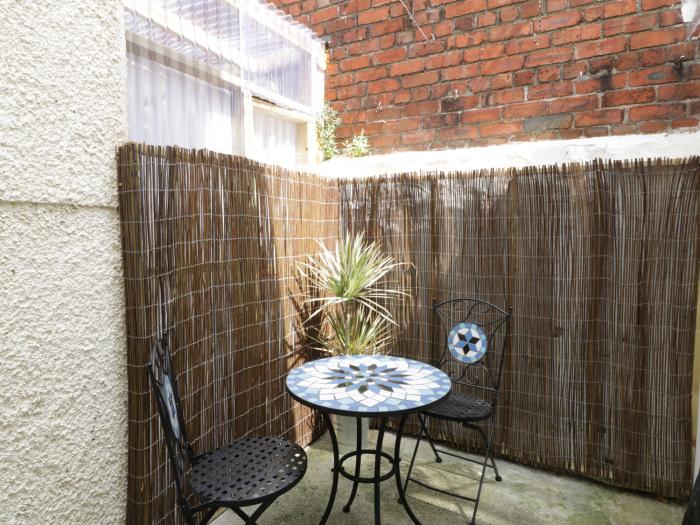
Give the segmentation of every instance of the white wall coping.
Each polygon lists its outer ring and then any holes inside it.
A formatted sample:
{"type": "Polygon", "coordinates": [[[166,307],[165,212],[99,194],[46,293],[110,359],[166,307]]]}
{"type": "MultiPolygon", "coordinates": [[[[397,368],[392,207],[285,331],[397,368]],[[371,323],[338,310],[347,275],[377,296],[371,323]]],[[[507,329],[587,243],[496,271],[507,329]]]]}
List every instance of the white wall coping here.
{"type": "Polygon", "coordinates": [[[426,171],[445,171],[502,168],[519,168],[528,166],[551,165],[575,162],[587,162],[598,158],[617,160],[649,158],[679,158],[700,155],[700,129],[689,132],[677,132],[647,135],[637,135],[514,143],[482,147],[412,152],[400,152],[356,158],[338,157],[322,163],[316,169],[318,174],[333,178],[350,178],[375,176],[385,174],[426,171]]]}

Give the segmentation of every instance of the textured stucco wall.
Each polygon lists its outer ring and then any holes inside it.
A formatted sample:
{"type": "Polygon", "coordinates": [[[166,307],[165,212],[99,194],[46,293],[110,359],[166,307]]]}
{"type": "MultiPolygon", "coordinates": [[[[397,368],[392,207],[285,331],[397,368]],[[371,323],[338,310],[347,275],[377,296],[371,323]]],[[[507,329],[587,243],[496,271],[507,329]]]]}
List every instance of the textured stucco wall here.
{"type": "Polygon", "coordinates": [[[124,523],[126,490],[126,376],[122,280],[114,150],[126,137],[124,45],[120,0],[91,0],[87,2],[0,0],[0,189],[0,444],[0,523],[124,523]]]}

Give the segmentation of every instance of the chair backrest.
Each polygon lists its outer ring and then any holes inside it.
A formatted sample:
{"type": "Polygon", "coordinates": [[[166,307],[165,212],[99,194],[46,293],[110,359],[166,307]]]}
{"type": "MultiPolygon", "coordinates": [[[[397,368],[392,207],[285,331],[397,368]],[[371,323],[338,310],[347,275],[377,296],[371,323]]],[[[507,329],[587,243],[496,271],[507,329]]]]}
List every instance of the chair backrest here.
{"type": "Polygon", "coordinates": [[[475,299],[461,298],[438,303],[433,301],[433,307],[444,333],[444,348],[438,364],[440,368],[448,374],[454,383],[490,391],[496,394],[499,390],[503,365],[507,347],[508,327],[512,309],[506,311],[487,302],[475,299]]]}
{"type": "Polygon", "coordinates": [[[167,339],[162,337],[152,345],[148,370],[159,416],[165,437],[170,462],[175,472],[175,479],[179,502],[181,506],[188,506],[184,495],[186,488],[186,475],[194,456],[193,450],[187,437],[182,414],[176,379],[171,366],[171,359],[167,339]]]}

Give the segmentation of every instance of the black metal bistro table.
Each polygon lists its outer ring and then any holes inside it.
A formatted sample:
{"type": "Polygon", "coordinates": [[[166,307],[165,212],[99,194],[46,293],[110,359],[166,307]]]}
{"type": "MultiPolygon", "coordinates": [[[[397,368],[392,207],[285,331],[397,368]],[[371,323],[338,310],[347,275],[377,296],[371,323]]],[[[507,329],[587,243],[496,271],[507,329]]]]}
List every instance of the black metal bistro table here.
{"type": "Polygon", "coordinates": [[[370,483],[374,485],[374,504],[375,524],[380,525],[380,483],[395,477],[400,501],[408,515],[416,524],[420,524],[405,499],[399,471],[401,437],[408,415],[437,404],[449,395],[451,388],[450,378],[443,372],[432,366],[416,361],[399,357],[359,355],[355,356],[341,356],[315,360],[294,369],[287,376],[286,385],[291,396],[301,403],[320,411],[327,425],[332,444],[334,457],[333,476],[330,498],[320,523],[325,525],[333,506],[340,474],[353,482],[351,495],[343,510],[348,513],[356,494],[359,483],[370,483]],[[330,414],[350,416],[357,418],[357,449],[340,457],[337,441],[330,414]],[[380,418],[376,449],[362,449],[361,417],[373,417],[380,418]],[[393,456],[381,449],[388,417],[400,417],[393,456]],[[362,455],[374,455],[374,477],[360,477],[362,455]],[[352,474],[344,468],[343,463],[355,457],[355,470],[352,474]],[[388,472],[381,473],[382,458],[386,458],[391,466],[388,472]]]}

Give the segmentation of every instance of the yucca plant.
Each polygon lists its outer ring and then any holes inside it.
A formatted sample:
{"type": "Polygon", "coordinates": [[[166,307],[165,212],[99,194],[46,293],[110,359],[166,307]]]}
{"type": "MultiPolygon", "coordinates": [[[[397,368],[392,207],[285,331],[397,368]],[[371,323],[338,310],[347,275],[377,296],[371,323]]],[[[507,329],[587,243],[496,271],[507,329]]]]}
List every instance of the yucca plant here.
{"type": "Polygon", "coordinates": [[[383,286],[383,282],[387,275],[401,263],[395,263],[392,257],[385,255],[377,244],[365,242],[363,234],[358,234],[337,243],[333,252],[320,243],[320,253],[300,264],[299,271],[307,281],[309,292],[306,302],[314,305],[313,311],[305,323],[321,315],[325,318],[325,326],[317,340],[321,349],[333,354],[367,354],[384,353],[389,346],[392,324],[396,324],[391,314],[384,304],[387,300],[405,295],[402,290],[383,286]]]}

